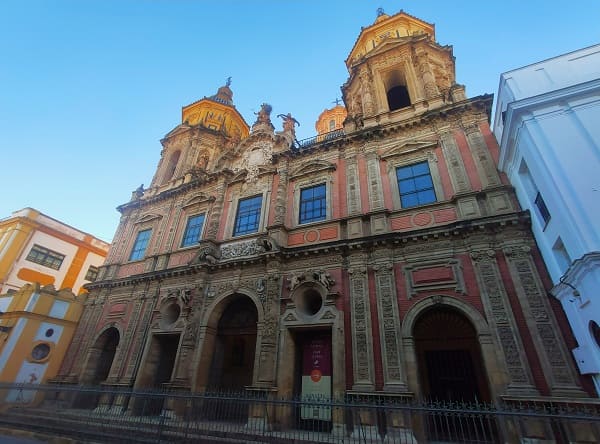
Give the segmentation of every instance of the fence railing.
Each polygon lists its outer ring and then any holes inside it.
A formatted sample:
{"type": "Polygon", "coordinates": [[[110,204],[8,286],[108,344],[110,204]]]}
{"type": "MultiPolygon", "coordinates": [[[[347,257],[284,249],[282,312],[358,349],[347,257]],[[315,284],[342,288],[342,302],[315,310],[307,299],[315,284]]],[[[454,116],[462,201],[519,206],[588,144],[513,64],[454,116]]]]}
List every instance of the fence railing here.
{"type": "Polygon", "coordinates": [[[600,407],[596,403],[509,401],[499,404],[444,402],[416,402],[409,398],[396,395],[347,395],[340,399],[307,398],[278,398],[268,391],[215,392],[195,393],[184,391],[135,390],[113,387],[91,387],[60,385],[20,385],[0,384],[0,427],[23,429],[95,442],[247,442],[302,443],[382,442],[391,443],[501,443],[524,442],[587,443],[600,442],[600,407]]]}
{"type": "Polygon", "coordinates": [[[314,136],[297,141],[296,140],[297,149],[304,149],[309,147],[315,144],[325,141],[330,141],[344,136],[345,134],[344,129],[339,129],[332,131],[314,136]]]}

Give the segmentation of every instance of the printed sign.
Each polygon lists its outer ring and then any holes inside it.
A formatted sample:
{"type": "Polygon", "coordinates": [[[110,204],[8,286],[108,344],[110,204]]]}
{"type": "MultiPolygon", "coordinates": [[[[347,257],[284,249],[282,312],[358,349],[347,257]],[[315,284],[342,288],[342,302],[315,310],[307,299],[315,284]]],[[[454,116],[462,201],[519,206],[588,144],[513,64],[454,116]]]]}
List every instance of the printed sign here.
{"type": "Polygon", "coordinates": [[[302,379],[301,398],[309,404],[302,404],[301,413],[301,419],[315,419],[327,421],[331,421],[331,409],[328,407],[322,407],[320,404],[310,405],[310,401],[325,401],[331,399],[331,340],[329,336],[315,336],[304,343],[302,362],[302,379]]]}

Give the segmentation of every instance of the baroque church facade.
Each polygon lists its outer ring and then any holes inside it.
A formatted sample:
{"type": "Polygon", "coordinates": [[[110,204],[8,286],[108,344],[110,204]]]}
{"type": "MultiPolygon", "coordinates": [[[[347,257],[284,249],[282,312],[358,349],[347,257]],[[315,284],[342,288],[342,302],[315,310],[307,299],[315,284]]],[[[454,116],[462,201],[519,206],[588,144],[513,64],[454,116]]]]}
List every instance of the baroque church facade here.
{"type": "Polygon", "coordinates": [[[121,218],[109,255],[95,282],[87,286],[90,293],[81,321],[56,381],[142,389],[159,387],[198,392],[210,390],[243,390],[285,397],[303,395],[307,375],[324,382],[319,393],[329,396],[382,396],[422,399],[490,401],[512,398],[589,397],[590,385],[577,374],[569,352],[572,340],[559,305],[548,296],[549,280],[530,230],[528,214],[521,211],[507,178],[497,170],[498,147],[489,127],[492,96],[467,97],[464,86],[456,83],[453,48],[436,43],[434,26],[403,12],[390,16],[381,12],[373,24],[362,29],[346,61],[349,76],[342,88],[344,104],[322,113],[317,124],[319,136],[298,144],[293,116],[284,114],[282,131],[273,127],[270,105],[264,104],[251,127],[235,108],[229,82],[214,94],[182,108],[182,122],[164,137],[158,167],[149,187],[135,190],[130,201],[120,206],[121,218]],[[309,362],[317,353],[320,363],[309,362]]]}

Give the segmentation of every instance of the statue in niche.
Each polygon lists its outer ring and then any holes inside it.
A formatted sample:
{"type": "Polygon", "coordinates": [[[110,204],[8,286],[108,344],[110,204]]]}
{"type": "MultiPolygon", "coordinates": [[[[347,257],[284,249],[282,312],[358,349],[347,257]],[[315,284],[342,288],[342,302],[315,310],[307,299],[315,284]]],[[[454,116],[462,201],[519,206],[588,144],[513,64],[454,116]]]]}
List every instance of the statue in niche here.
{"type": "Polygon", "coordinates": [[[207,152],[203,150],[198,157],[198,160],[196,165],[197,167],[198,168],[206,170],[206,169],[208,165],[209,157],[207,152]]]}

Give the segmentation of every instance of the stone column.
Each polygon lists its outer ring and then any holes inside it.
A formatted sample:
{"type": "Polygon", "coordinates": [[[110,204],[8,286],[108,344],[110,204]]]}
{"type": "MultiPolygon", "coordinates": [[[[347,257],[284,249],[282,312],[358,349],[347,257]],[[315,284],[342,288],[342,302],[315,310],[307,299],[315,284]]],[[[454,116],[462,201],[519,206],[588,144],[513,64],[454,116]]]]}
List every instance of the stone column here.
{"type": "Polygon", "coordinates": [[[533,382],[529,366],[514,317],[495,257],[495,250],[474,250],[471,254],[482,301],[490,328],[495,333],[497,342],[500,346],[496,362],[504,364],[504,368],[492,373],[488,370],[488,375],[495,396],[502,394],[503,385],[507,384],[506,393],[516,395],[534,396],[538,394],[533,382]]]}
{"type": "Polygon", "coordinates": [[[569,358],[565,343],[562,337],[557,333],[559,329],[548,300],[549,295],[544,288],[530,253],[530,247],[526,245],[508,246],[503,249],[512,274],[520,303],[523,309],[528,328],[530,332],[548,384],[553,396],[570,396],[581,397],[585,396],[575,377],[575,372],[569,358]]]}

